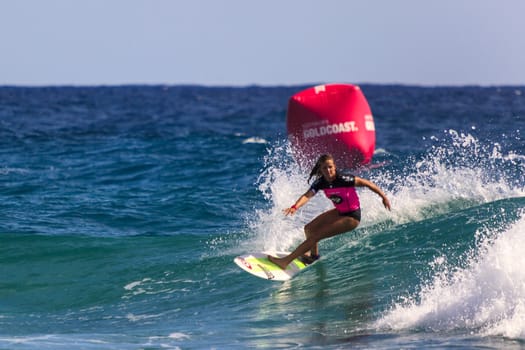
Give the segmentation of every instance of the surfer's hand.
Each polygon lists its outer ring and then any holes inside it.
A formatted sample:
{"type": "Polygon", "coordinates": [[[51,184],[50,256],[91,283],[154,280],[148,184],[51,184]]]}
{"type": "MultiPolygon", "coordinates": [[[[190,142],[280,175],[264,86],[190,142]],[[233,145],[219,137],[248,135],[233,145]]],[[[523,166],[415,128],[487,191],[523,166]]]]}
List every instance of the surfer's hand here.
{"type": "Polygon", "coordinates": [[[295,214],[296,210],[297,212],[297,208],[294,204],[294,206],[291,206],[291,207],[284,210],[283,211],[286,216],[295,214]]]}
{"type": "Polygon", "coordinates": [[[383,197],[383,204],[387,210],[388,209],[390,212],[391,210],[391,206],[389,201],[387,197],[383,197]]]}

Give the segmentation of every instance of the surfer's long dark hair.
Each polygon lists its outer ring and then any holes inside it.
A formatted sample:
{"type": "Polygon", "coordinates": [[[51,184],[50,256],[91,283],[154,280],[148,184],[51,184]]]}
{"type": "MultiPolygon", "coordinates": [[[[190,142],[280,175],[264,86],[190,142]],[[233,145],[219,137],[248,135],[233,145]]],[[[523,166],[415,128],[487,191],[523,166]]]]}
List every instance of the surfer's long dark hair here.
{"type": "Polygon", "coordinates": [[[332,155],[328,154],[322,154],[318,159],[311,171],[308,179],[308,183],[315,176],[315,180],[321,177],[322,177],[321,167],[325,161],[330,160],[334,161],[334,159],[332,155]]]}

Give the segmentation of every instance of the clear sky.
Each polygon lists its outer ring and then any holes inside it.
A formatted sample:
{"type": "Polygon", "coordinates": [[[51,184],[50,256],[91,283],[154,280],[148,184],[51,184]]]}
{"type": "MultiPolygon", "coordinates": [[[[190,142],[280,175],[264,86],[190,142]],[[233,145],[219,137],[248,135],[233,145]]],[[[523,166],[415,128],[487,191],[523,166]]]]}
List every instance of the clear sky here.
{"type": "Polygon", "coordinates": [[[194,84],[209,85],[287,85],[329,82],[364,83],[394,83],[428,85],[525,85],[525,0],[302,0],[73,0],[0,0],[0,85],[194,84]]]}

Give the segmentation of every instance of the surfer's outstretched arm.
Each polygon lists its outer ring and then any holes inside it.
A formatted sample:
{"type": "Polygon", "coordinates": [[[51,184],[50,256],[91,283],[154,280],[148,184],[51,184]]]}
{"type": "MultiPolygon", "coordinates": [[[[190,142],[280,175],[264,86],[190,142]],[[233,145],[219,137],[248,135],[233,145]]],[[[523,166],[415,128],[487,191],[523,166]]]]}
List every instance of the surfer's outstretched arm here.
{"type": "Polygon", "coordinates": [[[310,198],[312,198],[315,194],[313,191],[309,190],[301,196],[295,203],[295,204],[290,207],[283,210],[284,214],[287,215],[292,215],[302,206],[308,202],[310,198]]]}
{"type": "Polygon", "coordinates": [[[369,180],[355,176],[355,185],[361,187],[366,187],[368,188],[380,196],[386,209],[391,210],[391,207],[389,199],[387,197],[379,187],[374,183],[369,180]]]}

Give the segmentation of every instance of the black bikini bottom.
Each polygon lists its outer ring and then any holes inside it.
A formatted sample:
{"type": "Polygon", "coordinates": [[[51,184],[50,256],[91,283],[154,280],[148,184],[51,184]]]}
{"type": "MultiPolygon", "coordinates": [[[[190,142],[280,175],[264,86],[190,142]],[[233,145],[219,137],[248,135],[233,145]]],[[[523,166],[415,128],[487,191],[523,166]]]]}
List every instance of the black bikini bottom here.
{"type": "Polygon", "coordinates": [[[361,221],[361,209],[358,209],[356,210],[344,213],[339,213],[339,215],[344,216],[348,216],[353,218],[357,220],[357,221],[361,221]]]}

